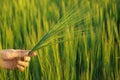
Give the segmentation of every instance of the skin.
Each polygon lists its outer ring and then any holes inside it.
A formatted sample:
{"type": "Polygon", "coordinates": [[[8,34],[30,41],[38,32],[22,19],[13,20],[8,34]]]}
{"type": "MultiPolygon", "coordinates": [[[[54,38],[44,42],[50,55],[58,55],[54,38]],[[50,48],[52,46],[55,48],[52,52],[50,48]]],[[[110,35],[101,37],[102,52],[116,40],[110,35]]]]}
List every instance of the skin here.
{"type": "Polygon", "coordinates": [[[37,54],[33,52],[32,54],[28,55],[29,51],[30,50],[20,50],[9,49],[5,50],[1,50],[0,53],[0,66],[1,68],[13,70],[13,69],[17,68],[21,71],[24,71],[25,67],[28,67],[29,65],[29,63],[31,59],[31,57],[36,55],[37,54]]]}

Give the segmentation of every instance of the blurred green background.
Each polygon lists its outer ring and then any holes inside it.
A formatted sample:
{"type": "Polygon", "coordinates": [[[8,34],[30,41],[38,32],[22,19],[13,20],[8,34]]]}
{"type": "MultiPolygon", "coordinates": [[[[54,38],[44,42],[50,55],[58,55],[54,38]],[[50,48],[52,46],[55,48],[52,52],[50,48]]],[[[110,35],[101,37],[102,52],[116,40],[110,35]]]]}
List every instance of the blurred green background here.
{"type": "MultiPolygon", "coordinates": [[[[120,80],[120,40],[120,1],[118,0],[0,0],[0,50],[5,49],[27,49],[31,50],[34,46],[41,38],[41,37],[53,27],[66,12],[74,6],[78,9],[82,7],[87,7],[92,10],[95,15],[95,19],[94,17],[90,24],[87,24],[91,22],[89,21],[84,21],[80,26],[92,28],[93,24],[92,22],[96,22],[98,24],[94,27],[96,27],[96,31],[92,30],[94,29],[89,29],[89,33],[85,34],[77,33],[77,37],[74,39],[52,45],[49,45],[40,49],[36,51],[37,55],[36,57],[32,58],[29,68],[26,68],[25,72],[21,72],[17,70],[8,70],[0,69],[0,80],[120,80]]],[[[66,35],[65,38],[71,37],[70,39],[74,38],[75,35],[70,33],[72,32],[68,30],[66,30],[66,32],[60,34],[66,35]]],[[[88,15],[85,16],[89,16],[89,13],[88,15]]],[[[55,36],[51,37],[54,38],[55,36]]]]}

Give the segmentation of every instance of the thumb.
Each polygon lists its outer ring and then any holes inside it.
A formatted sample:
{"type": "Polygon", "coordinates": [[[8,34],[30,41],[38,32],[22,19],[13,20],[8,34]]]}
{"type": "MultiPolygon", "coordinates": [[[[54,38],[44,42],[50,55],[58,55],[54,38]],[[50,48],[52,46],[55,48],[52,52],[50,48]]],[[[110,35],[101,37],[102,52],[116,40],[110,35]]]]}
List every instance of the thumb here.
{"type": "Polygon", "coordinates": [[[11,59],[19,57],[24,57],[28,55],[29,51],[30,50],[13,50],[11,54],[7,55],[9,60],[10,59],[11,59]]]}
{"type": "Polygon", "coordinates": [[[14,59],[14,58],[27,56],[30,50],[15,50],[12,49],[8,50],[4,50],[0,51],[0,57],[5,60],[14,59]]]}
{"type": "Polygon", "coordinates": [[[12,55],[14,56],[12,57],[22,57],[27,56],[30,50],[14,50],[12,55]]]}

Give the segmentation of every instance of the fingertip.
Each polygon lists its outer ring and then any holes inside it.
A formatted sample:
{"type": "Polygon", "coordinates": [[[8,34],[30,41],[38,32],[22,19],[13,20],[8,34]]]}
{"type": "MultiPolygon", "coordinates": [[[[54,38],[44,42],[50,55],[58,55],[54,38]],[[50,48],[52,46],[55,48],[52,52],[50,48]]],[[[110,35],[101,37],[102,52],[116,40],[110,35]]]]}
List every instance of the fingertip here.
{"type": "Polygon", "coordinates": [[[24,56],[24,61],[25,61],[29,62],[31,59],[31,57],[30,56],[26,56],[25,58],[24,56]]]}
{"type": "Polygon", "coordinates": [[[31,54],[34,56],[38,55],[34,52],[31,54]]]}
{"type": "Polygon", "coordinates": [[[17,65],[17,67],[19,70],[23,72],[24,71],[24,67],[19,65],[17,65]]]}
{"type": "Polygon", "coordinates": [[[29,53],[29,56],[34,56],[38,55],[34,52],[33,51],[30,55],[29,53]]]}

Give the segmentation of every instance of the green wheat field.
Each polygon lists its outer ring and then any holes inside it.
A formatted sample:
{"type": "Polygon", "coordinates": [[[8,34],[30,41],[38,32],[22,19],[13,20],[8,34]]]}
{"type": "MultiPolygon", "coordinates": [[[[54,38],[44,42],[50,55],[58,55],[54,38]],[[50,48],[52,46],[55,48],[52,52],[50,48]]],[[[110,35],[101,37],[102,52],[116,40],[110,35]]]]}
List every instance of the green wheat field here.
{"type": "Polygon", "coordinates": [[[0,0],[0,50],[5,49],[23,49],[32,50],[29,54],[34,51],[37,53],[37,56],[33,57],[28,68],[26,68],[24,72],[21,72],[16,69],[14,70],[7,70],[0,68],[0,80],[120,80],[120,0],[0,0]]]}

